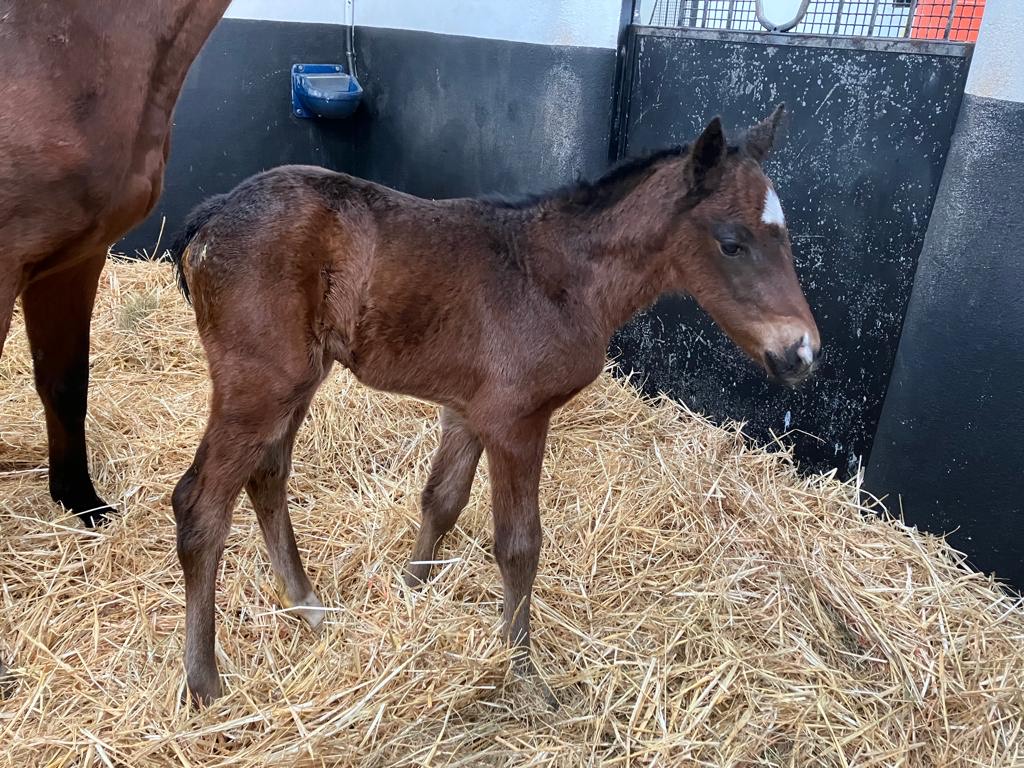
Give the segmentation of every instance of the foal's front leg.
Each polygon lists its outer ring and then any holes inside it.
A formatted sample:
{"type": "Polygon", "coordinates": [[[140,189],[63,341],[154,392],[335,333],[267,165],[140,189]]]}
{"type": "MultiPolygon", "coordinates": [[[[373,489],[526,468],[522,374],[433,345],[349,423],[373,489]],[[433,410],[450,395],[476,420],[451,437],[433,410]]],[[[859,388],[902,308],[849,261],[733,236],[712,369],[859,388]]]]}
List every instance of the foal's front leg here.
{"type": "Polygon", "coordinates": [[[532,589],[537,570],[542,537],[538,503],[539,481],[549,417],[545,415],[520,422],[506,433],[493,435],[485,442],[491,477],[494,526],[494,554],[502,576],[504,591],[503,623],[507,641],[517,649],[517,666],[520,671],[528,672],[534,669],[529,657],[530,637],[530,605],[532,589]]]}

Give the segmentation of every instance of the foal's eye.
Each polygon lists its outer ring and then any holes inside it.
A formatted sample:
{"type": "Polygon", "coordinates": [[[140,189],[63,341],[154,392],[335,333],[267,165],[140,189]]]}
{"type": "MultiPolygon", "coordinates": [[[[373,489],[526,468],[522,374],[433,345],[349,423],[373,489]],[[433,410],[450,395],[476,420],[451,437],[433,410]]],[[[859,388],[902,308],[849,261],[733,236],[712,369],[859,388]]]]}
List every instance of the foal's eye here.
{"type": "Polygon", "coordinates": [[[723,254],[730,257],[734,257],[740,254],[744,247],[735,241],[722,241],[720,244],[720,248],[723,254]]]}

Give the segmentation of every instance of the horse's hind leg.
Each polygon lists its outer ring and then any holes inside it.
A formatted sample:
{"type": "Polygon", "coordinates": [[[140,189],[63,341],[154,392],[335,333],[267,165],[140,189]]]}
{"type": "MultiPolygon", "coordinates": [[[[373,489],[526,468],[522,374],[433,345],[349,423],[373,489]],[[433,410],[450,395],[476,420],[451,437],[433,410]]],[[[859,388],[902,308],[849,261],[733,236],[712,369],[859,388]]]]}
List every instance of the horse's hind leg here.
{"type": "Polygon", "coordinates": [[[193,462],[176,486],[172,498],[177,530],[177,552],[184,574],[186,606],[185,665],[189,690],[196,701],[206,703],[218,697],[222,691],[215,656],[215,588],[216,574],[230,526],[233,505],[244,484],[258,462],[265,447],[266,422],[250,423],[238,414],[226,415],[215,391],[210,420],[193,462]]]}
{"type": "Polygon", "coordinates": [[[99,277],[105,262],[105,252],[101,251],[76,264],[28,285],[22,296],[27,333],[32,353],[37,391],[44,407],[49,449],[49,487],[52,498],[79,517],[88,528],[100,523],[111,508],[96,494],[88,472],[85,431],[89,375],[89,341],[91,317],[99,277]]]}
{"type": "Polygon", "coordinates": [[[246,490],[253,504],[266,545],[274,574],[278,599],[285,608],[292,609],[313,628],[320,626],[325,614],[301,563],[287,506],[287,482],[290,474],[292,449],[296,433],[307,411],[312,392],[293,413],[286,435],[268,447],[246,485],[246,490]]]}
{"type": "Polygon", "coordinates": [[[176,486],[172,499],[177,528],[177,553],[184,572],[186,599],[186,628],[185,661],[188,686],[195,700],[204,704],[221,695],[221,687],[215,657],[215,584],[217,571],[231,522],[233,506],[241,490],[288,428],[290,412],[281,409],[269,386],[251,369],[235,374],[233,383],[225,382],[226,374],[215,377],[213,398],[208,425],[193,462],[176,486]]]}
{"type": "Polygon", "coordinates": [[[428,578],[436,549],[440,541],[454,526],[469,497],[482,448],[480,441],[456,411],[446,408],[441,413],[442,434],[439,446],[434,454],[429,478],[421,496],[422,522],[405,575],[406,584],[411,587],[423,583],[428,578]]]}
{"type": "MultiPolygon", "coordinates": [[[[282,441],[290,448],[295,430],[325,372],[310,362],[317,358],[293,340],[303,338],[299,328],[288,325],[287,320],[300,321],[297,313],[276,312],[270,299],[261,306],[266,318],[274,318],[264,326],[252,325],[245,306],[228,294],[216,306],[222,311],[214,325],[201,321],[199,325],[209,359],[214,388],[209,420],[193,464],[176,486],[172,499],[177,526],[177,553],[184,572],[186,596],[186,628],[185,661],[188,686],[194,699],[202,704],[220,696],[221,688],[215,656],[215,579],[237,496],[256,472],[258,486],[277,473],[281,479],[269,481],[276,499],[282,502],[286,472],[281,469],[282,441]],[[250,342],[259,337],[259,345],[250,342]]],[[[256,489],[257,511],[262,510],[260,526],[266,526],[269,496],[256,489]]],[[[271,541],[281,541],[282,515],[273,515],[271,541]]],[[[272,559],[283,550],[272,544],[272,559]]]]}

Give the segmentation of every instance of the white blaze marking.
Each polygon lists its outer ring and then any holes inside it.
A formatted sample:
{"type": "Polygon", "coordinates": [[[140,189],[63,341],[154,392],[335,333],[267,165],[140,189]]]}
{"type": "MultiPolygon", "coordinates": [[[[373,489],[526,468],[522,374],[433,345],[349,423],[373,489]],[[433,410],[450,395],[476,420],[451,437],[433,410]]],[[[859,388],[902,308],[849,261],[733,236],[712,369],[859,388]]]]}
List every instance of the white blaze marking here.
{"type": "Polygon", "coordinates": [[[801,339],[801,343],[797,351],[798,356],[806,365],[810,365],[813,361],[814,357],[810,342],[809,334],[805,333],[801,339]]]}
{"type": "Polygon", "coordinates": [[[766,190],[763,212],[761,219],[763,223],[785,227],[785,220],[780,201],[774,189],[769,185],[766,190]]]}

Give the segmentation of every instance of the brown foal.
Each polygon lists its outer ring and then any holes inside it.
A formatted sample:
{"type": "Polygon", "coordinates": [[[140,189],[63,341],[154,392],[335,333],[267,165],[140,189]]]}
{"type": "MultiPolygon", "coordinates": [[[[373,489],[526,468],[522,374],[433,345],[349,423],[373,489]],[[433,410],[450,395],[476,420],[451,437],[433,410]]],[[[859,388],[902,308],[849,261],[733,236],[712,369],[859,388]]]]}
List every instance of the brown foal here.
{"type": "Polygon", "coordinates": [[[781,115],[781,108],[730,147],[716,118],[691,146],[665,151],[617,167],[598,180],[516,203],[481,199],[424,200],[326,169],[293,166],[270,170],[199,206],[172,250],[184,292],[191,296],[214,387],[208,424],[193,462],[172,495],[186,589],[186,664],[188,686],[197,701],[208,701],[222,692],[214,654],[215,578],[237,495],[245,487],[255,508],[283,602],[316,627],[324,614],[300,561],[285,503],[293,438],[318,387],[337,360],[369,387],[416,396],[441,404],[441,437],[422,499],[422,522],[405,575],[410,586],[426,581],[436,548],[466,505],[479,457],[487,453],[493,492],[494,554],[503,579],[505,633],[529,669],[530,601],[541,544],[538,486],[550,414],[600,375],[611,334],[662,292],[690,293],[745,351],[774,377],[793,384],[811,373],[819,347],[819,334],[796,277],[785,222],[775,191],[761,169],[781,115]]]}
{"type": "Polygon", "coordinates": [[[44,407],[49,449],[49,485],[51,496],[90,527],[102,520],[109,507],[96,493],[88,472],[84,427],[87,404],[90,320],[95,294],[108,247],[149,213],[160,194],[168,147],[172,111],[189,66],[230,0],[69,0],[46,2],[0,0],[0,354],[6,339],[16,299],[21,296],[38,392],[44,407]]]}

